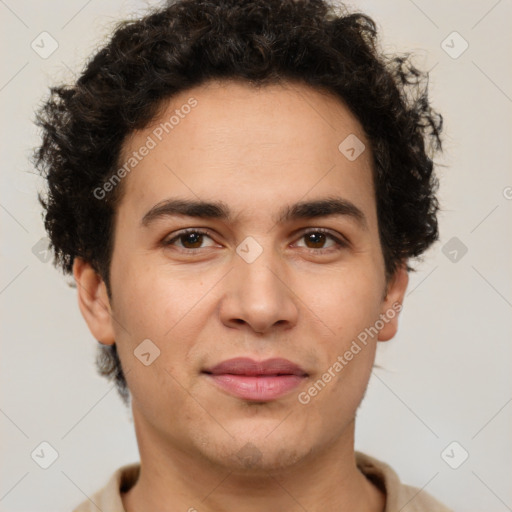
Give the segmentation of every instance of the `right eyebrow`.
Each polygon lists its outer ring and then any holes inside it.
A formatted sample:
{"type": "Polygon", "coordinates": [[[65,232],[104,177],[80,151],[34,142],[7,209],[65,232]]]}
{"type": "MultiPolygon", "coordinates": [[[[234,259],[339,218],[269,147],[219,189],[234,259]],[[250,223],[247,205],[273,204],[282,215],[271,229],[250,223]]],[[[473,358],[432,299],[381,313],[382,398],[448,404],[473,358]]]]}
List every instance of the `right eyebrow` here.
{"type": "Polygon", "coordinates": [[[148,211],[142,218],[142,225],[146,226],[155,220],[162,217],[180,215],[201,218],[211,218],[225,220],[231,220],[231,214],[228,206],[221,202],[215,202],[195,201],[179,199],[168,199],[157,204],[148,211]]]}

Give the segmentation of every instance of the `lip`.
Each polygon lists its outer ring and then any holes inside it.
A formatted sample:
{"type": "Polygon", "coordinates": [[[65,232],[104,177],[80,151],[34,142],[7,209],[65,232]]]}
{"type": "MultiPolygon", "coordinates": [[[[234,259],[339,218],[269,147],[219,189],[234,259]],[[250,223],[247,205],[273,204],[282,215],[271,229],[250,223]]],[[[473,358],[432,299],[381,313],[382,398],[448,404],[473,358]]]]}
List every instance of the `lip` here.
{"type": "Polygon", "coordinates": [[[306,371],[296,364],[288,360],[280,358],[274,358],[261,361],[256,361],[250,358],[234,358],[222,362],[202,372],[221,389],[233,396],[246,400],[265,402],[273,400],[285,395],[300,385],[308,375],[306,371]]]}

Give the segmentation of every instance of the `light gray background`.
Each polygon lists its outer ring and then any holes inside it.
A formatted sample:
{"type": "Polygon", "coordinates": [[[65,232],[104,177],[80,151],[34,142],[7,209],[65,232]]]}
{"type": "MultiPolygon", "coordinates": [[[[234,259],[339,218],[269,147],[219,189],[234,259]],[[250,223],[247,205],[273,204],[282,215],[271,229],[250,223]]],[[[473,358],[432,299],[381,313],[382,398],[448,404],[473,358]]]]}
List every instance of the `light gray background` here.
{"type": "MultiPolygon", "coordinates": [[[[512,1],[362,0],[350,4],[377,19],[386,51],[416,51],[419,64],[431,70],[431,99],[445,117],[445,156],[440,160],[441,238],[412,275],[398,336],[390,342],[379,344],[377,362],[386,370],[375,370],[358,417],[356,448],[388,462],[405,482],[426,490],[458,511],[512,511],[512,475],[511,276],[511,212],[512,208],[511,141],[512,84],[510,64],[512,1]],[[454,30],[470,45],[457,59],[447,54],[440,45],[454,30]],[[448,451],[452,465],[459,461],[464,448],[470,456],[458,469],[452,469],[440,455],[453,440],[462,446],[448,451]],[[454,236],[468,251],[447,256],[441,250],[454,236]]],[[[1,248],[0,303],[1,307],[0,426],[1,438],[0,511],[68,511],[105,483],[110,474],[121,465],[139,459],[132,422],[111,384],[96,375],[93,367],[96,345],[78,311],[76,293],[50,264],[41,262],[31,249],[45,235],[35,192],[41,185],[28,159],[39,138],[32,122],[34,109],[52,83],[70,80],[82,67],[84,60],[119,19],[144,10],[146,3],[133,0],[48,1],[0,0],[2,73],[0,81],[2,159],[0,196],[1,248]],[[46,471],[32,461],[31,452],[43,441],[50,442],[60,456],[46,471]],[[45,60],[30,47],[45,30],[58,42],[58,49],[45,60]]],[[[462,41],[453,35],[447,41],[452,54],[461,49],[462,41]]]]}

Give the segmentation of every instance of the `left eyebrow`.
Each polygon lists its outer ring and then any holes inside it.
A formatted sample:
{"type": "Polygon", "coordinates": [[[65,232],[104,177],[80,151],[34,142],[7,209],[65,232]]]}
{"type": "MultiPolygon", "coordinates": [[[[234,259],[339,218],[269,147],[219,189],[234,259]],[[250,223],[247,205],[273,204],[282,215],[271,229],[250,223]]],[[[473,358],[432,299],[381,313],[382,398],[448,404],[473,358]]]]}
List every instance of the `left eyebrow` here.
{"type": "Polygon", "coordinates": [[[300,219],[309,219],[318,217],[333,216],[341,216],[348,217],[356,221],[363,229],[368,230],[368,225],[366,217],[361,209],[351,202],[347,200],[337,197],[309,201],[299,202],[285,208],[279,217],[279,222],[282,223],[288,221],[300,219]]]}
{"type": "MultiPolygon", "coordinates": [[[[367,219],[362,210],[350,201],[337,197],[300,202],[284,207],[279,213],[277,223],[283,223],[301,219],[310,219],[329,216],[341,216],[353,219],[364,229],[368,229],[367,219]]],[[[142,218],[142,225],[147,226],[155,220],[159,218],[178,215],[206,219],[218,219],[228,221],[232,220],[233,214],[227,205],[222,202],[210,202],[182,199],[168,199],[159,203],[149,210],[142,218]]]]}

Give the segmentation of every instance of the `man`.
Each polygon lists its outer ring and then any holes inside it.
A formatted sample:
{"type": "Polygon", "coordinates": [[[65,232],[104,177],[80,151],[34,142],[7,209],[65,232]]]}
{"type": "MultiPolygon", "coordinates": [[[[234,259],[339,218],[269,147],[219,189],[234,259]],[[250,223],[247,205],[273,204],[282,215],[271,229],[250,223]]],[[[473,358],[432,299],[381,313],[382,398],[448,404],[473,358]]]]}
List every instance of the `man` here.
{"type": "Polygon", "coordinates": [[[80,309],[94,337],[100,342],[99,372],[115,380],[124,399],[132,408],[141,461],[116,472],[106,486],[75,510],[134,511],[138,510],[349,511],[448,510],[425,492],[402,484],[390,466],[354,450],[355,415],[368,383],[378,342],[394,337],[408,281],[409,259],[419,255],[438,238],[432,152],[440,147],[441,118],[430,107],[422,74],[403,58],[388,59],[378,53],[374,23],[365,15],[342,13],[320,0],[180,1],[119,27],[107,45],[96,54],[74,86],[55,88],[37,119],[44,132],[37,164],[48,180],[45,221],[59,265],[76,279],[80,309]]]}

